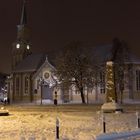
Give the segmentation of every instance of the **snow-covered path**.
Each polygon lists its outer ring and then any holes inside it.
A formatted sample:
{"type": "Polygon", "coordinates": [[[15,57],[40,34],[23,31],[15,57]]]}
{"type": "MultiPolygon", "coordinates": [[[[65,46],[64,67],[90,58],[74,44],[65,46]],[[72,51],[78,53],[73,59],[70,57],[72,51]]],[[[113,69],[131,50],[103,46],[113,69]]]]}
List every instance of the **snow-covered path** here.
{"type": "MultiPolygon", "coordinates": [[[[91,107],[79,106],[78,108],[74,106],[68,107],[58,107],[56,108],[51,106],[50,108],[45,106],[41,107],[40,106],[36,107],[23,106],[19,107],[15,106],[16,107],[9,107],[10,115],[11,116],[0,116],[0,140],[23,140],[27,139],[44,140],[55,140],[55,125],[56,117],[58,117],[60,121],[60,140],[94,140],[95,136],[101,134],[102,134],[102,126],[101,113],[97,110],[90,106],[91,107]]],[[[116,132],[128,131],[132,131],[137,130],[136,125],[137,121],[136,120],[136,115],[134,111],[132,112],[133,111],[125,113],[118,114],[108,113],[105,115],[106,121],[107,126],[106,124],[107,133],[116,132]]]]}

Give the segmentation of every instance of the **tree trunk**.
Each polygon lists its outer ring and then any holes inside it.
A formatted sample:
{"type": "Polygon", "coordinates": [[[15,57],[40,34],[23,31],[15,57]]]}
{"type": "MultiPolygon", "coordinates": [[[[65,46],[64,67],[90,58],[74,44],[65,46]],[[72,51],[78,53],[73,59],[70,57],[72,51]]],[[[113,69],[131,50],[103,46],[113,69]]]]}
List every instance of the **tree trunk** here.
{"type": "Polygon", "coordinates": [[[89,96],[88,98],[89,93],[89,89],[87,87],[87,105],[89,102],[89,96]]]}
{"type": "Polygon", "coordinates": [[[123,90],[121,90],[120,93],[121,94],[120,97],[120,102],[122,105],[123,101],[123,90]]]}
{"type": "Polygon", "coordinates": [[[99,101],[98,100],[98,90],[97,83],[95,83],[95,102],[99,101]]]}
{"type": "Polygon", "coordinates": [[[83,90],[83,88],[81,88],[80,91],[81,95],[82,103],[85,104],[85,98],[83,90]]]}

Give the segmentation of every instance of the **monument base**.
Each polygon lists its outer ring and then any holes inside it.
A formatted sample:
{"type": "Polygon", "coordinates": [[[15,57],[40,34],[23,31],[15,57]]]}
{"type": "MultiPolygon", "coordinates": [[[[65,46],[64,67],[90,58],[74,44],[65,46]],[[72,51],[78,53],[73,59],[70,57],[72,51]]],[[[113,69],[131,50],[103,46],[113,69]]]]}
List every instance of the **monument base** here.
{"type": "Polygon", "coordinates": [[[1,107],[0,110],[0,116],[8,116],[9,115],[9,111],[7,110],[3,107],[1,107]]]}
{"type": "Polygon", "coordinates": [[[105,113],[117,112],[120,111],[118,112],[123,112],[123,111],[122,107],[118,104],[114,102],[107,102],[109,103],[104,103],[101,108],[101,110],[105,113]]]}

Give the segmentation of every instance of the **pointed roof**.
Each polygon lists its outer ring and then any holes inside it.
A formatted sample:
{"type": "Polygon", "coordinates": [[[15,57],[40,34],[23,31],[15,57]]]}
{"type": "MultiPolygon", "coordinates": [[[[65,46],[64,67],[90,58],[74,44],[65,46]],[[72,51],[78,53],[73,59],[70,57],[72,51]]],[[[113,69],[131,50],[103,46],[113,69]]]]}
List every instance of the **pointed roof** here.
{"type": "Polygon", "coordinates": [[[46,54],[32,54],[28,56],[24,59],[22,60],[24,61],[22,61],[17,65],[13,71],[14,72],[33,72],[37,70],[38,70],[38,67],[39,69],[41,65],[45,62],[46,58],[46,54]]]}
{"type": "Polygon", "coordinates": [[[21,16],[20,25],[24,25],[27,24],[27,20],[26,7],[26,0],[23,0],[23,3],[21,16]]]}

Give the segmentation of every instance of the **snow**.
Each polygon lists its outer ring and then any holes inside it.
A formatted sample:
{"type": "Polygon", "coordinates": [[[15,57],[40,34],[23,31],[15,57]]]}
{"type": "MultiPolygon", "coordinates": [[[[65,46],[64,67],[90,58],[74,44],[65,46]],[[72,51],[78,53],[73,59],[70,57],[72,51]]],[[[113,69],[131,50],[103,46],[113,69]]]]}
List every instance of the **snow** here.
{"type": "Polygon", "coordinates": [[[107,63],[106,64],[110,66],[114,65],[113,64],[113,62],[111,61],[107,61],[107,63]]]}
{"type": "MultiPolygon", "coordinates": [[[[99,109],[99,108],[100,107],[95,105],[95,107],[90,105],[89,106],[77,105],[65,105],[56,107],[52,105],[32,106],[24,106],[20,105],[22,106],[10,106],[6,108],[9,110],[10,114],[9,116],[0,116],[0,140],[51,140],[55,140],[56,118],[60,119],[59,120],[60,130],[60,140],[93,140],[98,136],[103,134],[102,125],[102,117],[101,119],[102,114],[99,109]]],[[[107,133],[133,132],[139,130],[137,127],[137,119],[136,112],[134,111],[127,111],[129,112],[119,113],[105,113],[106,129],[107,133]]]]}
{"type": "Polygon", "coordinates": [[[105,134],[101,134],[101,135],[96,137],[96,140],[116,140],[124,138],[126,139],[129,138],[130,140],[130,138],[134,140],[135,137],[135,139],[140,137],[140,132],[138,129],[137,131],[131,132],[125,132],[117,133],[105,134]]]}

